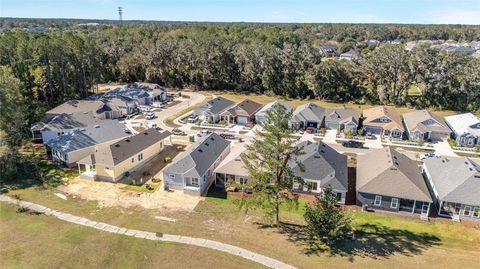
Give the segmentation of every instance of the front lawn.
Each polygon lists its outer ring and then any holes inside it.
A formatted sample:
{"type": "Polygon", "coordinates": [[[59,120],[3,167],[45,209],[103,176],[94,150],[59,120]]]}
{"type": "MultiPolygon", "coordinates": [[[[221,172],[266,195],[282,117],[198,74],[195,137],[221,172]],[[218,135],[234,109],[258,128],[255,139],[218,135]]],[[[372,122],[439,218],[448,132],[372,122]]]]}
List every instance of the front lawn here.
{"type": "Polygon", "coordinates": [[[248,212],[240,211],[235,204],[235,199],[219,194],[213,195],[200,202],[193,212],[182,212],[150,210],[133,208],[129,209],[99,207],[96,202],[80,200],[71,198],[65,201],[53,195],[56,191],[48,189],[42,190],[29,189],[13,191],[9,195],[17,194],[23,199],[45,205],[55,209],[120,226],[148,231],[201,237],[235,245],[263,254],[301,268],[322,268],[326,265],[330,268],[420,268],[475,268],[479,265],[477,259],[480,254],[480,230],[449,221],[435,221],[429,222],[383,214],[355,212],[356,220],[357,240],[340,243],[331,248],[320,246],[310,246],[303,228],[303,220],[302,216],[304,202],[301,202],[298,209],[282,210],[281,219],[285,223],[278,229],[266,224],[258,212],[248,212]],[[158,215],[175,218],[177,222],[167,222],[154,219],[158,215]]]}

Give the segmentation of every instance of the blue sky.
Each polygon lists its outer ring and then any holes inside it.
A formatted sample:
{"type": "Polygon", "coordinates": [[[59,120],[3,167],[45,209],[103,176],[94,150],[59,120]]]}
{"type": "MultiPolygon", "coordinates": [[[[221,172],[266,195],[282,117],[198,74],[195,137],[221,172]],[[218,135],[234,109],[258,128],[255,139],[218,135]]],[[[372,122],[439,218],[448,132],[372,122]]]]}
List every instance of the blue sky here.
{"type": "Polygon", "coordinates": [[[124,10],[123,20],[131,20],[135,19],[146,20],[203,21],[212,21],[237,22],[241,21],[256,22],[341,22],[364,23],[393,23],[480,24],[480,0],[331,0],[327,1],[319,0],[211,0],[120,0],[0,0],[0,17],[70,18],[103,19],[118,19],[117,7],[122,6],[124,10]]]}

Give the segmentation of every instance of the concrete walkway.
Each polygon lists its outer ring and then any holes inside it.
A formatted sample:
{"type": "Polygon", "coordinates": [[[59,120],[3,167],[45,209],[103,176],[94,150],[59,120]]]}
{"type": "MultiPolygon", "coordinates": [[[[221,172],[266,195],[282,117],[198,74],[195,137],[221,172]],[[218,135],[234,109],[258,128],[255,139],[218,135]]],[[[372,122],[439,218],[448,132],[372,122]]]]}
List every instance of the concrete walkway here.
{"type": "Polygon", "coordinates": [[[294,267],[279,261],[254,252],[249,251],[245,249],[231,245],[206,239],[176,235],[162,234],[137,230],[115,226],[100,222],[93,221],[89,219],[54,210],[51,209],[44,206],[25,201],[17,200],[4,195],[0,195],[0,202],[3,202],[14,205],[27,208],[33,211],[56,217],[57,218],[72,223],[93,228],[102,231],[151,240],[165,241],[191,245],[217,250],[244,258],[261,264],[271,268],[281,268],[290,269],[294,267]]]}

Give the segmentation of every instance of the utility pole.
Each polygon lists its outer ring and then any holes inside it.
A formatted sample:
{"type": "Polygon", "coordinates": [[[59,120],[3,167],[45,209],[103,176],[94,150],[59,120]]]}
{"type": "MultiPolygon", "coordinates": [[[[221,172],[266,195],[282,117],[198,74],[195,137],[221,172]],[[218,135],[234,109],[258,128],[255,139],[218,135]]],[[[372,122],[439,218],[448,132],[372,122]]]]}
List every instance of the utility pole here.
{"type": "Polygon", "coordinates": [[[123,14],[122,9],[123,8],[119,6],[118,8],[119,20],[121,23],[123,21],[122,14],[123,14]]]}

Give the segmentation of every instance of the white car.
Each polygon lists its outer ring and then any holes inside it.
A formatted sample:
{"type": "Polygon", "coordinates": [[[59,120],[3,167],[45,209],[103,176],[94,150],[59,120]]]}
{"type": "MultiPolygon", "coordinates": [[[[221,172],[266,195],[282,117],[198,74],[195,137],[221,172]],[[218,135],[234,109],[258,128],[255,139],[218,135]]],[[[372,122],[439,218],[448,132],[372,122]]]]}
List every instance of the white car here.
{"type": "Polygon", "coordinates": [[[196,115],[192,115],[188,117],[188,122],[191,123],[195,123],[198,119],[199,117],[196,115]]]}
{"type": "Polygon", "coordinates": [[[148,114],[147,112],[145,117],[147,120],[151,120],[155,118],[156,117],[154,113],[150,112],[148,114]]]}
{"type": "Polygon", "coordinates": [[[431,158],[437,156],[433,153],[426,153],[424,154],[420,154],[419,157],[420,160],[424,160],[428,158],[431,158]]]}

